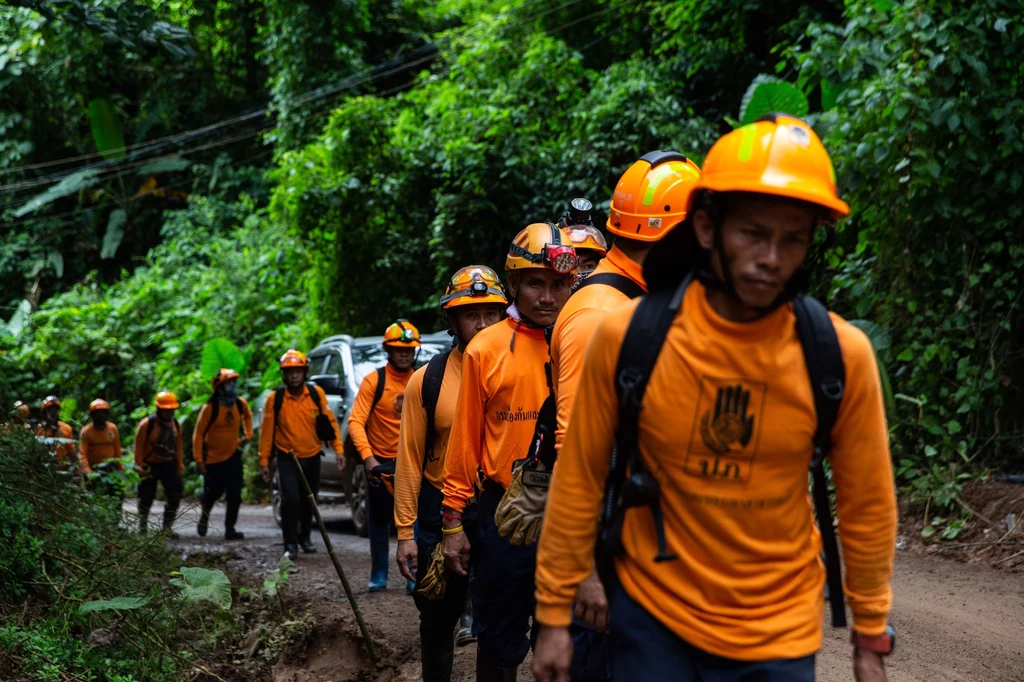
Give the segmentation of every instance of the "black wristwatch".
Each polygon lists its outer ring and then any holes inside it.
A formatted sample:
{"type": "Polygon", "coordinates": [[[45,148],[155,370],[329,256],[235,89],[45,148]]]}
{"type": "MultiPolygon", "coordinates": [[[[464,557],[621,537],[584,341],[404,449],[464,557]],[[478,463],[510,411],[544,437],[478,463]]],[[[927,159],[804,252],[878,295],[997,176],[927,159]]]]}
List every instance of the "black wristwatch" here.
{"type": "Polygon", "coordinates": [[[889,624],[884,632],[880,635],[872,636],[863,635],[855,630],[851,631],[851,642],[855,648],[867,650],[886,656],[892,653],[895,647],[896,641],[896,633],[894,628],[889,624]]]}

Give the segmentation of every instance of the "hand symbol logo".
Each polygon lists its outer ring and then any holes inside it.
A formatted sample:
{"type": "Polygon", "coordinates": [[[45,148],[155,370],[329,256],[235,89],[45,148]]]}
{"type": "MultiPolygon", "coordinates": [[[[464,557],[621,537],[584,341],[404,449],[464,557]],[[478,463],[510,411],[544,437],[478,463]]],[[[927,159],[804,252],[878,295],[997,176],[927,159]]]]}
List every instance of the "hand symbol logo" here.
{"type": "Polygon", "coordinates": [[[738,385],[719,388],[713,412],[706,412],[701,419],[701,436],[706,446],[715,452],[722,453],[728,452],[732,444],[738,443],[741,449],[748,445],[753,435],[754,417],[747,414],[751,396],[750,391],[738,385]]]}

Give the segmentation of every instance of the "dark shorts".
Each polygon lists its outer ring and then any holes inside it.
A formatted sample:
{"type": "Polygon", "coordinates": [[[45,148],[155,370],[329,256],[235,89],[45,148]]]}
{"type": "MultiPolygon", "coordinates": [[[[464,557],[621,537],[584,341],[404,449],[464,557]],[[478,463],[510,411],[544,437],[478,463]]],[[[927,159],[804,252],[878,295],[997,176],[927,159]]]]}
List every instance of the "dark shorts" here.
{"type": "Polygon", "coordinates": [[[754,662],[728,659],[705,652],[684,641],[649,613],[618,586],[611,601],[611,656],[616,682],[649,682],[653,680],[672,680],[676,682],[815,682],[815,656],[754,662]]]}

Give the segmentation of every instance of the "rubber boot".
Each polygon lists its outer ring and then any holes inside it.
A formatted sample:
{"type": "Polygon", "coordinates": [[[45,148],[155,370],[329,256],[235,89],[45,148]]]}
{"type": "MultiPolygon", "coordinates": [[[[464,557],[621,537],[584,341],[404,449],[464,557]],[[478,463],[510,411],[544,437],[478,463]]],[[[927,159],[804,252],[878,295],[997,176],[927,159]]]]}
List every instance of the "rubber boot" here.
{"type": "Polygon", "coordinates": [[[450,647],[447,651],[440,650],[435,646],[421,646],[422,682],[451,682],[453,666],[454,652],[450,647]]]}
{"type": "Polygon", "coordinates": [[[228,500],[226,508],[225,531],[225,539],[231,540],[238,539],[244,539],[244,534],[235,530],[235,526],[238,518],[240,502],[228,500]]]}
{"type": "Polygon", "coordinates": [[[181,495],[168,495],[164,510],[163,521],[163,529],[170,539],[176,539],[180,537],[173,529],[175,518],[180,503],[181,495]]]}
{"type": "Polygon", "coordinates": [[[460,619],[457,631],[455,637],[455,646],[460,647],[476,642],[477,638],[472,631],[473,622],[472,607],[472,602],[467,595],[465,609],[460,619]]]}
{"type": "Polygon", "coordinates": [[[371,593],[386,589],[389,569],[389,524],[385,523],[381,524],[370,522],[369,527],[371,554],[371,574],[368,588],[371,593]]]}
{"type": "Polygon", "coordinates": [[[209,522],[209,518],[212,506],[213,505],[208,506],[205,504],[202,505],[201,514],[197,526],[197,534],[201,537],[205,537],[207,534],[209,522]]]}

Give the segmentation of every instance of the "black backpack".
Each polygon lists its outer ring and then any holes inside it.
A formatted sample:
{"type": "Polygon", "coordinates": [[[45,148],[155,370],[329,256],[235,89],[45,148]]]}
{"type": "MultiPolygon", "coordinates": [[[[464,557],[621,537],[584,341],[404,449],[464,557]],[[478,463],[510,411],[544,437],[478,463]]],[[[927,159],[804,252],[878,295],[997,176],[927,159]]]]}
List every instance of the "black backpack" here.
{"type": "MultiPolygon", "coordinates": [[[[207,401],[211,406],[211,416],[204,430],[202,438],[202,445],[201,460],[205,463],[207,456],[207,448],[206,439],[212,427],[219,415],[220,407],[220,402],[216,399],[216,395],[212,395],[207,401]]],[[[240,413],[244,416],[248,409],[245,402],[238,399],[234,402],[239,408],[240,413]]],[[[275,420],[279,413],[280,409],[275,402],[275,420]]]]}
{"type": "MultiPolygon", "coordinates": [[[[152,433],[154,428],[157,424],[158,418],[156,415],[150,415],[146,417],[147,421],[145,443],[150,444],[152,433]]],[[[181,428],[177,420],[172,418],[173,429],[176,435],[180,433],[181,428]]],[[[147,457],[152,454],[152,450],[145,456],[147,457]]]]}
{"type": "Polygon", "coordinates": [[[421,399],[426,415],[425,451],[423,462],[423,469],[425,470],[429,462],[438,461],[434,453],[435,430],[435,413],[447,364],[451,351],[441,354],[436,355],[429,361],[425,371],[421,388],[421,399]]]}
{"type": "MultiPolygon", "coordinates": [[[[316,432],[318,437],[322,442],[331,443],[337,438],[337,434],[328,416],[324,413],[319,393],[315,384],[311,382],[306,384],[311,398],[318,411],[316,418],[316,432]]],[[[274,420],[273,435],[271,447],[272,453],[276,452],[276,434],[284,398],[286,386],[280,386],[275,390],[274,407],[274,420]]]]}
{"type": "MultiPolygon", "coordinates": [[[[643,396],[660,351],[692,278],[688,276],[677,288],[659,289],[642,298],[633,316],[621,346],[616,373],[616,387],[619,405],[619,424],[603,501],[596,559],[599,572],[605,585],[615,584],[613,559],[624,552],[621,540],[625,511],[631,507],[650,506],[654,520],[659,546],[655,562],[670,561],[677,557],[668,554],[660,504],[660,484],[645,469],[639,456],[639,416],[643,406],[643,396]]],[[[845,385],[845,367],[835,328],[824,305],[812,298],[798,294],[793,300],[797,329],[811,381],[818,425],[813,438],[813,456],[810,467],[817,520],[823,543],[833,627],[846,627],[840,558],[833,523],[823,462],[831,448],[831,432],[836,420],[845,385]]]]}
{"type": "MultiPolygon", "coordinates": [[[[555,433],[557,426],[557,402],[553,387],[553,368],[550,360],[544,364],[549,393],[540,407],[533,436],[527,452],[527,459],[538,459],[550,472],[557,457],[557,452],[555,448],[555,433]]],[[[589,276],[574,288],[571,295],[588,286],[601,284],[610,286],[631,299],[645,294],[643,288],[624,275],[613,273],[600,273],[589,276]]],[[[550,348],[553,325],[544,331],[550,348]]]]}

